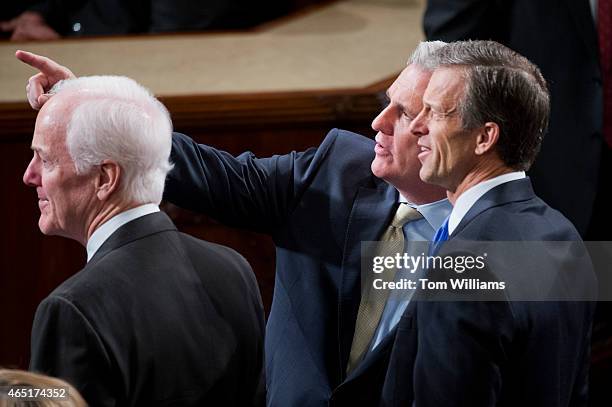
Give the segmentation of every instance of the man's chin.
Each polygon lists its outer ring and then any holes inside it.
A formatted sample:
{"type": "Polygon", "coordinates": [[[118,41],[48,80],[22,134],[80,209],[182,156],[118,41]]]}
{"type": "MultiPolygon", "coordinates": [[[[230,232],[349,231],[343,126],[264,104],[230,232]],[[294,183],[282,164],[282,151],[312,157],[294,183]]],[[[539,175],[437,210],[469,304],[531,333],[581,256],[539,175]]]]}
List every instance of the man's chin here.
{"type": "Polygon", "coordinates": [[[438,176],[433,172],[423,171],[422,167],[419,173],[419,178],[420,178],[422,182],[432,185],[437,186],[444,189],[448,189],[447,182],[448,181],[438,176]]]}
{"type": "Polygon", "coordinates": [[[40,232],[45,235],[50,236],[55,235],[57,234],[51,226],[46,220],[41,217],[39,220],[38,225],[40,232]]]}
{"type": "Polygon", "coordinates": [[[423,166],[420,170],[419,173],[419,178],[424,182],[430,184],[435,184],[435,179],[434,174],[430,171],[427,170],[427,168],[423,166]]]}
{"type": "Polygon", "coordinates": [[[377,157],[373,160],[373,161],[371,165],[371,170],[373,174],[374,175],[379,178],[384,179],[386,174],[388,173],[388,166],[384,163],[377,157]]]}

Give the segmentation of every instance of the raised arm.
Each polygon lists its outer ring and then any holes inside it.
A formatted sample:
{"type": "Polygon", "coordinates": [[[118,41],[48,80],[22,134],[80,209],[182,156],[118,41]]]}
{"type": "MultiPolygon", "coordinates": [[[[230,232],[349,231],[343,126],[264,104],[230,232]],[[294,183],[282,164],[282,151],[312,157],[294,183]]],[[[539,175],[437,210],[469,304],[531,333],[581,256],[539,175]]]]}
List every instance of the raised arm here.
{"type": "Polygon", "coordinates": [[[171,160],[174,166],[167,179],[164,199],[182,207],[207,214],[226,224],[265,233],[272,234],[287,220],[309,180],[315,174],[327,149],[325,142],[318,150],[312,149],[299,153],[295,152],[263,158],[258,158],[248,151],[236,157],[230,154],[196,142],[181,133],[174,133],[171,160]]]}

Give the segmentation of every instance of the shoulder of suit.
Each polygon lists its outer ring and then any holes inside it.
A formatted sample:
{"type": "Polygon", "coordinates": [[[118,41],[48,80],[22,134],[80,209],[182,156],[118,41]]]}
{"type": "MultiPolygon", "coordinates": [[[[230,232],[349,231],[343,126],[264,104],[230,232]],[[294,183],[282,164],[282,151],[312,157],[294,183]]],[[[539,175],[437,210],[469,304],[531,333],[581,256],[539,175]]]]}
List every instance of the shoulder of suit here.
{"type": "Polygon", "coordinates": [[[84,268],[70,277],[55,288],[41,303],[41,305],[46,304],[47,306],[52,305],[63,307],[64,306],[68,306],[71,308],[77,309],[76,303],[81,303],[89,297],[90,290],[96,290],[95,284],[92,285],[83,272],[84,268]]]}
{"type": "Polygon", "coordinates": [[[457,234],[464,239],[485,240],[501,240],[516,241],[520,240],[543,241],[565,241],[580,240],[580,236],[573,225],[559,212],[549,206],[539,198],[535,197],[526,201],[510,202],[488,208],[475,217],[457,234]]]}
{"type": "Polygon", "coordinates": [[[371,167],[371,163],[374,158],[374,141],[364,136],[344,130],[332,129],[328,134],[319,147],[314,159],[318,167],[331,169],[323,173],[330,175],[337,179],[339,175],[348,176],[352,181],[364,178],[372,178],[371,167]]]}
{"type": "Polygon", "coordinates": [[[178,234],[187,251],[197,257],[203,257],[216,258],[221,261],[227,261],[231,260],[231,263],[245,267],[246,265],[250,270],[250,266],[246,259],[239,253],[232,248],[219,244],[199,239],[190,235],[180,232],[178,234]]]}
{"type": "Polygon", "coordinates": [[[365,136],[345,130],[339,129],[332,129],[327,135],[323,143],[323,144],[330,143],[343,147],[351,147],[353,150],[366,152],[373,156],[374,152],[373,148],[375,144],[373,140],[365,136]]]}

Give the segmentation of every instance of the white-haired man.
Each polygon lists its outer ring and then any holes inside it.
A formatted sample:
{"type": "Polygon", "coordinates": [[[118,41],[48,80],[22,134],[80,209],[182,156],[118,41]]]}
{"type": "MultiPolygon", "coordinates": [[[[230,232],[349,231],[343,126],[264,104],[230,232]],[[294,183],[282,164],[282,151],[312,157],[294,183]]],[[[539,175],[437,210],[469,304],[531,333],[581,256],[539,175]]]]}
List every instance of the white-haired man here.
{"type": "Polygon", "coordinates": [[[36,188],[40,211],[39,227],[44,234],[63,236],[77,241],[87,248],[88,263],[82,270],[56,288],[38,307],[32,328],[31,369],[65,379],[74,384],[92,406],[139,405],[254,405],[263,402],[263,311],[256,281],[246,261],[231,249],[198,240],[178,232],[170,219],[157,208],[163,193],[165,177],[171,166],[169,161],[172,127],[167,110],[145,89],[130,79],[122,77],[84,77],[59,83],[49,92],[55,96],[38,113],[32,144],[33,157],[23,177],[25,184],[36,188]]]}

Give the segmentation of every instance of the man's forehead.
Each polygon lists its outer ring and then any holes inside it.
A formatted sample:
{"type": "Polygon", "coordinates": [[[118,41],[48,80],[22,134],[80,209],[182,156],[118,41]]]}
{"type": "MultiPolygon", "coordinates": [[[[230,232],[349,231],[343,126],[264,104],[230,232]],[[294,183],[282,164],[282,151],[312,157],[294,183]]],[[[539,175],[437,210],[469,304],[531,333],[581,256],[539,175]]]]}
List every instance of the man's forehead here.
{"type": "Polygon", "coordinates": [[[463,70],[458,67],[440,67],[435,70],[428,85],[428,89],[440,91],[448,90],[454,92],[464,87],[465,83],[465,76],[463,70]]]}
{"type": "Polygon", "coordinates": [[[415,93],[419,93],[419,97],[421,96],[431,76],[431,73],[420,68],[414,65],[409,65],[403,70],[388,90],[388,95],[396,95],[399,97],[410,97],[415,93]]]}
{"type": "Polygon", "coordinates": [[[460,98],[463,94],[465,87],[465,78],[461,69],[449,67],[443,67],[435,70],[427,87],[423,99],[425,103],[442,98],[455,100],[460,98]]]}
{"type": "Polygon", "coordinates": [[[42,107],[37,116],[31,147],[34,151],[48,152],[57,148],[61,148],[64,144],[65,140],[65,133],[69,116],[69,111],[68,107],[64,101],[54,96],[42,107]]]}

